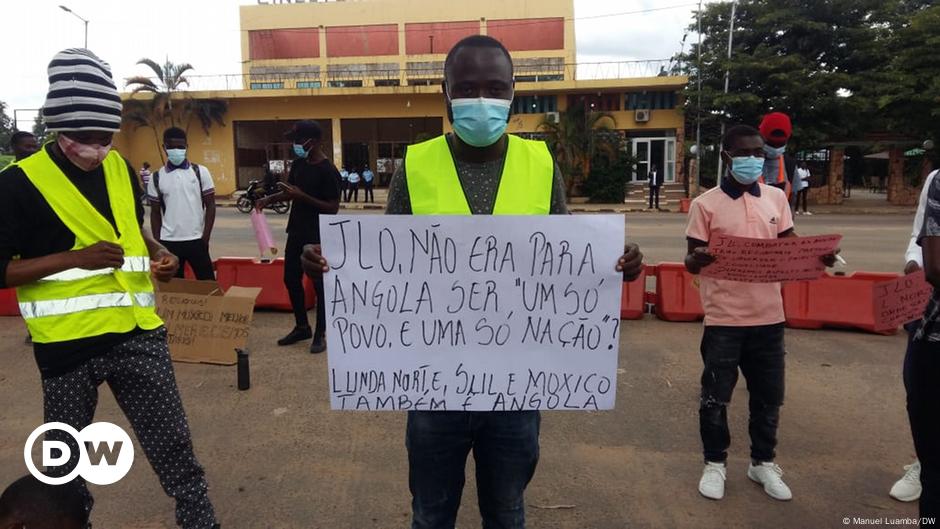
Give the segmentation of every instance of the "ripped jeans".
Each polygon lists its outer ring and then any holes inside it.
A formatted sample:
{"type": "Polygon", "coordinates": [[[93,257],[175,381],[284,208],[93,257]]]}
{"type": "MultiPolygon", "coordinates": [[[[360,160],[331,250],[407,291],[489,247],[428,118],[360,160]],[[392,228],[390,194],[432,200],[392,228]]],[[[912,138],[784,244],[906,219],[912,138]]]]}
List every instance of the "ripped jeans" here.
{"type": "Polygon", "coordinates": [[[701,347],[704,368],[701,380],[700,429],[704,450],[704,457],[707,462],[725,462],[731,441],[727,420],[727,411],[738,377],[739,367],[746,380],[749,394],[749,432],[751,440],[751,459],[758,462],[770,462],[774,460],[780,407],[783,403],[785,370],[784,323],[774,325],[741,327],[705,326],[701,347]]]}

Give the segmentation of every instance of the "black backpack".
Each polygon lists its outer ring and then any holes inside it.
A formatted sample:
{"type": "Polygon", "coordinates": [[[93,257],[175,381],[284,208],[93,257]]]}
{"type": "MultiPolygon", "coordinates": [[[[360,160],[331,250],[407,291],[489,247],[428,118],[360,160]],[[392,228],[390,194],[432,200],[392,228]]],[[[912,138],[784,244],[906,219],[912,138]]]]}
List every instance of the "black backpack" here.
{"type": "MultiPolygon", "coordinates": [[[[159,175],[163,168],[161,168],[152,174],[152,178],[157,195],[160,199],[161,211],[165,211],[166,206],[165,206],[159,184],[159,175]]],[[[199,186],[200,194],[202,196],[202,183],[200,169],[198,165],[194,163],[190,163],[193,169],[199,186]]],[[[203,199],[203,207],[205,203],[203,199]]]]}

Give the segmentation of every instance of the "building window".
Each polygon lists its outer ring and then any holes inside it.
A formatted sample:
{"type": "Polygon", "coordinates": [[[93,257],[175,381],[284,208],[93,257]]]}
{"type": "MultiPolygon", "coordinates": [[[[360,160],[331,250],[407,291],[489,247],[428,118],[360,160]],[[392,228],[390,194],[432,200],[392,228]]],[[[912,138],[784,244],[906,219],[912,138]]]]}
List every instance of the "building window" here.
{"type": "Polygon", "coordinates": [[[644,91],[625,94],[626,110],[648,109],[651,110],[674,109],[677,104],[677,94],[672,91],[644,91]]]}
{"type": "Polygon", "coordinates": [[[374,82],[375,86],[380,87],[396,86],[400,86],[400,79],[376,79],[374,82]]]}
{"type": "Polygon", "coordinates": [[[321,88],[321,81],[298,81],[296,84],[296,88],[301,89],[305,89],[303,88],[309,89],[314,88],[312,89],[317,89],[321,88]]]}
{"type": "Polygon", "coordinates": [[[620,95],[616,93],[605,94],[570,95],[568,101],[568,106],[571,107],[582,104],[587,112],[612,112],[621,110],[620,105],[620,95]]]}
{"type": "Polygon", "coordinates": [[[362,80],[332,80],[328,82],[328,86],[334,88],[357,87],[362,87],[363,85],[362,80]]]}
{"type": "Polygon", "coordinates": [[[520,82],[537,82],[560,81],[564,80],[564,74],[545,74],[543,75],[518,75],[514,77],[515,81],[520,82]]]}
{"type": "Polygon", "coordinates": [[[250,86],[251,89],[284,89],[284,82],[259,82],[257,83],[251,83],[250,86]]]}
{"type": "Polygon", "coordinates": [[[442,83],[443,79],[412,79],[408,78],[407,81],[408,86],[437,86],[442,83]]]}
{"type": "Polygon", "coordinates": [[[512,114],[534,114],[552,112],[557,112],[557,97],[552,95],[547,95],[543,96],[537,95],[523,95],[521,96],[516,96],[513,101],[512,110],[512,114]]]}

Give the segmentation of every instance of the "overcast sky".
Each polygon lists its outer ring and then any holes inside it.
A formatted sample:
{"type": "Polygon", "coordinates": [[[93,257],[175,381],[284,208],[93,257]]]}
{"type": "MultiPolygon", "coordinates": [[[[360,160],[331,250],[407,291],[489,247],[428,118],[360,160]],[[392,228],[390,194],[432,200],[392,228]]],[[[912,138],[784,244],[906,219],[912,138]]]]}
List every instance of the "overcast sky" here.
{"type": "MultiPolygon", "coordinates": [[[[168,56],[173,62],[190,62],[200,75],[241,73],[238,4],[257,4],[256,0],[0,0],[0,47],[3,51],[3,72],[0,76],[0,101],[7,102],[10,117],[15,109],[35,109],[42,105],[47,87],[46,66],[53,55],[61,49],[83,45],[84,24],[58,7],[62,3],[89,21],[88,48],[110,63],[122,89],[124,78],[149,72],[135,62],[144,56],[161,62],[168,56]]],[[[680,49],[682,37],[692,18],[696,0],[575,0],[577,62],[619,61],[669,58],[680,49]],[[654,9],[643,14],[633,12],[654,9]]],[[[30,130],[35,112],[22,112],[19,126],[30,130]]]]}

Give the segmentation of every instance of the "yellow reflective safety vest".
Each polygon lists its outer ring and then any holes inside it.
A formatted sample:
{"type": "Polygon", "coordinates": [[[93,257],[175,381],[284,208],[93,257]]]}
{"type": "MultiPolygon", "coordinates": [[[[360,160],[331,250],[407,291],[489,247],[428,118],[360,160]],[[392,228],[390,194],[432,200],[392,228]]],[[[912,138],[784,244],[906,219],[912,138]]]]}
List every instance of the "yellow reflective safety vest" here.
{"type": "Polygon", "coordinates": [[[113,149],[104,160],[103,167],[110,203],[117,229],[83,196],[51,158],[44,148],[35,154],[16,163],[40,192],[59,218],[75,236],[75,251],[103,241],[115,243],[125,249],[124,265],[119,269],[101,269],[97,270],[69,269],[17,288],[19,308],[35,343],[54,343],[92,337],[107,333],[125,333],[137,328],[152,330],[164,324],[156,314],[154,289],[150,277],[150,257],[136,217],[135,197],[132,191],[126,161],[113,149]]]}
{"type": "MultiPolygon", "coordinates": [[[[408,147],[405,158],[405,173],[412,211],[416,215],[470,215],[471,211],[459,179],[446,136],[442,136],[408,147]]],[[[554,171],[554,162],[545,143],[541,141],[527,140],[508,134],[508,147],[493,211],[493,215],[539,215],[548,214],[550,210],[554,171]]]]}

